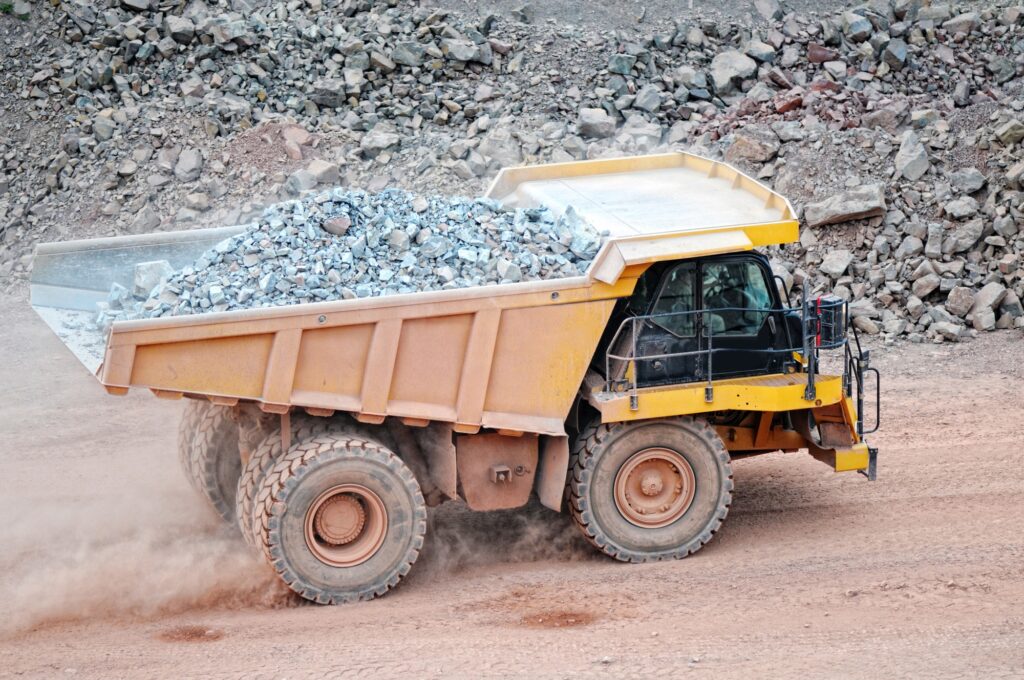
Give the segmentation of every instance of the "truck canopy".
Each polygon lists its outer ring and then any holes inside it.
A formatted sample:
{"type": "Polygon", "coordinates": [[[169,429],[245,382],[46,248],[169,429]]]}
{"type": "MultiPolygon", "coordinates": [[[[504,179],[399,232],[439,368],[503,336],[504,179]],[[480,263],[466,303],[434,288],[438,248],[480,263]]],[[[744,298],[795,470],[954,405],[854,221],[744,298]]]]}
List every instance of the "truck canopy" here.
{"type": "Polygon", "coordinates": [[[445,421],[468,433],[482,427],[559,435],[616,300],[631,294],[638,276],[653,262],[740,251],[797,240],[798,225],[790,204],[781,196],[727,165],[682,153],[503,169],[486,194],[510,208],[546,205],[560,213],[571,208],[607,236],[586,276],[551,280],[163,318],[115,322],[106,338],[91,322],[97,302],[105,300],[113,281],[130,288],[136,263],[165,259],[176,269],[192,263],[207,249],[245,228],[230,227],[39,245],[31,280],[32,306],[110,392],[122,393],[132,386],[147,387],[159,396],[203,395],[222,403],[251,400],[270,412],[282,412],[293,406],[322,411],[345,410],[370,423],[395,415],[412,421],[445,421]]]}

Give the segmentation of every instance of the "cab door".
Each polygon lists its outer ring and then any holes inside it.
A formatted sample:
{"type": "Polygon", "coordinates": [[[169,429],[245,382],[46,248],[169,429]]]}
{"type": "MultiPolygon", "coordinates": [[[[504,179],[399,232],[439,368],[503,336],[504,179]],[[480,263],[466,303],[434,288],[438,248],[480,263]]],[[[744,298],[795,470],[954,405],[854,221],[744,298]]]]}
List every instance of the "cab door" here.
{"type": "Polygon", "coordinates": [[[786,342],[780,301],[766,262],[759,256],[744,254],[718,257],[679,263],[664,269],[649,306],[646,321],[638,325],[636,375],[639,385],[656,385],[706,380],[710,370],[715,378],[781,372],[786,342]],[[717,350],[710,358],[706,351],[709,346],[717,350]],[[671,357],[690,352],[695,354],[671,357]]]}
{"type": "Polygon", "coordinates": [[[781,372],[786,342],[780,302],[767,265],[762,259],[749,256],[730,256],[701,261],[700,270],[701,306],[707,340],[714,351],[711,370],[715,378],[781,372]]]}

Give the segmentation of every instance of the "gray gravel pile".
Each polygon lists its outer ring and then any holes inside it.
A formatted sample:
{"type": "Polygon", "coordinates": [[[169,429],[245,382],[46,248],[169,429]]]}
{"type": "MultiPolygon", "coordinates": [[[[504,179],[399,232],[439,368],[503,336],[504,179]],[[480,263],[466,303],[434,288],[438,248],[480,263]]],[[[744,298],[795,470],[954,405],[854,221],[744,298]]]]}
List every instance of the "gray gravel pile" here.
{"type": "Polygon", "coordinates": [[[100,326],[120,318],[148,318],[469,287],[583,275],[601,245],[601,235],[570,209],[558,218],[548,208],[504,210],[494,200],[420,196],[398,190],[371,193],[336,189],[272,206],[250,228],[210,249],[192,265],[174,273],[165,263],[146,263],[136,269],[136,286],[132,293],[117,285],[100,311],[100,326]]]}

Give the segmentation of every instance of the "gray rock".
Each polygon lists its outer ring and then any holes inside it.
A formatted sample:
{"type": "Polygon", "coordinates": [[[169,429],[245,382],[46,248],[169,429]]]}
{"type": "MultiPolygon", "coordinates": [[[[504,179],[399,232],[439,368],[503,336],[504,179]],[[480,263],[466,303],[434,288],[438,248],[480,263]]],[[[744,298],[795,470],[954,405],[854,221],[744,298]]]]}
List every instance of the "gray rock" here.
{"type": "Polygon", "coordinates": [[[1006,286],[998,282],[990,282],[981,288],[975,296],[973,304],[971,308],[971,313],[976,314],[982,310],[995,310],[1003,300],[1006,294],[1007,290],[1006,286]]]}
{"type": "Polygon", "coordinates": [[[615,121],[604,109],[596,108],[581,108],[577,123],[577,127],[580,135],[584,137],[595,138],[605,138],[613,136],[615,133],[616,125],[615,121]]]}
{"type": "Polygon", "coordinates": [[[980,219],[975,219],[963,223],[957,227],[951,236],[944,241],[942,250],[944,254],[962,252],[971,249],[978,241],[984,231],[984,222],[980,219]]]}
{"type": "Polygon", "coordinates": [[[964,327],[959,324],[952,322],[941,321],[933,323],[929,328],[945,339],[952,341],[958,341],[964,331],[964,327]]]}
{"type": "Polygon", "coordinates": [[[828,252],[823,259],[819,267],[820,271],[835,279],[843,275],[846,271],[853,259],[853,255],[849,250],[843,249],[836,249],[828,252]]]}
{"type": "Polygon", "coordinates": [[[769,21],[775,21],[783,18],[783,12],[778,0],[754,0],[754,6],[757,12],[765,19],[769,21]]]}
{"type": "Polygon", "coordinates": [[[97,116],[93,121],[93,133],[98,141],[105,141],[111,139],[117,126],[115,122],[110,118],[106,116],[97,116]]]}
{"type": "Polygon", "coordinates": [[[331,163],[321,159],[314,159],[309,163],[305,169],[315,180],[318,184],[327,184],[334,185],[338,183],[339,179],[339,168],[337,164],[331,163]]]}
{"type": "Polygon", "coordinates": [[[745,79],[751,78],[757,71],[757,65],[755,61],[738,50],[727,50],[716,55],[711,62],[710,71],[714,86],[719,92],[726,93],[734,90],[736,84],[745,79]]]}
{"type": "Polygon", "coordinates": [[[652,84],[647,84],[639,90],[633,103],[633,107],[653,113],[657,111],[661,108],[663,97],[661,90],[652,84]]]}
{"type": "Polygon", "coordinates": [[[418,43],[406,41],[396,44],[391,54],[391,58],[395,63],[416,68],[422,64],[425,56],[425,48],[418,43]]]}
{"type": "Polygon", "coordinates": [[[906,64],[908,51],[907,45],[902,39],[896,38],[889,41],[884,50],[882,56],[883,60],[892,70],[897,71],[903,69],[906,64]]]}
{"type": "Polygon", "coordinates": [[[943,29],[950,33],[969,33],[975,29],[979,24],[979,15],[975,12],[967,12],[946,21],[942,24],[943,29]]]}
{"type": "Polygon", "coordinates": [[[186,45],[190,43],[193,39],[195,34],[195,27],[193,23],[190,19],[173,15],[167,15],[164,19],[163,26],[165,35],[178,43],[186,45]]]}
{"type": "Polygon", "coordinates": [[[202,171],[203,165],[203,159],[202,154],[198,149],[190,148],[181,152],[174,167],[174,174],[177,179],[184,182],[189,182],[198,179],[202,171]]]}
{"type": "Polygon", "coordinates": [[[883,215],[886,209],[885,192],[884,185],[879,183],[862,186],[830,197],[824,200],[805,205],[804,217],[809,226],[814,227],[883,215]]]}
{"type": "Polygon", "coordinates": [[[161,221],[159,216],[152,206],[147,202],[133,220],[128,228],[129,232],[135,234],[148,233],[159,227],[161,221]]]}
{"type": "Polygon", "coordinates": [[[499,167],[508,167],[520,164],[523,160],[521,145],[507,128],[501,127],[493,130],[481,141],[478,147],[478,152],[499,167]]]}
{"type": "Polygon", "coordinates": [[[972,167],[958,170],[949,175],[952,184],[964,193],[971,194],[981,189],[986,184],[986,177],[977,169],[972,167]]]}
{"type": "Polygon", "coordinates": [[[909,131],[905,133],[895,159],[895,166],[897,174],[909,180],[914,181],[918,180],[926,173],[930,166],[927,151],[917,135],[913,132],[909,131]]]}
{"type": "Polygon", "coordinates": [[[946,310],[952,314],[961,317],[966,316],[971,310],[974,304],[975,297],[972,289],[964,286],[955,286],[949,293],[946,300],[945,305],[946,310]]]}
{"type": "Polygon", "coordinates": [[[335,78],[325,78],[315,81],[311,98],[313,102],[321,106],[332,108],[340,108],[345,106],[347,97],[345,91],[346,85],[344,80],[335,78]]]}
{"type": "Polygon", "coordinates": [[[1007,122],[996,129],[995,134],[998,139],[1005,145],[1009,146],[1021,141],[1024,137],[1024,125],[1018,119],[1012,119],[1007,122]]]}
{"type": "Polygon", "coordinates": [[[121,0],[120,3],[122,7],[131,11],[138,12],[148,11],[151,6],[150,0],[121,0]]]}
{"type": "Polygon", "coordinates": [[[615,53],[609,59],[607,70],[612,73],[624,75],[629,75],[636,61],[636,56],[623,53],[615,53]]]}
{"type": "Polygon", "coordinates": [[[935,273],[925,275],[913,282],[912,289],[913,294],[919,298],[923,299],[938,288],[941,282],[941,278],[935,273]]]}
{"type": "Polygon", "coordinates": [[[924,245],[920,238],[912,235],[907,235],[904,239],[893,255],[896,260],[904,260],[920,254],[924,250],[924,245]]]}
{"type": "Polygon", "coordinates": [[[961,220],[971,217],[978,212],[978,204],[976,200],[968,195],[962,197],[945,204],[944,209],[945,213],[954,219],[961,220]]]}
{"type": "Polygon", "coordinates": [[[858,42],[862,42],[868,39],[872,33],[872,26],[869,20],[861,15],[851,11],[843,12],[842,19],[842,30],[851,41],[858,42]]]}
{"type": "Polygon", "coordinates": [[[391,149],[399,145],[401,139],[393,125],[386,122],[378,123],[378,124],[363,136],[360,142],[360,148],[363,154],[369,158],[374,158],[384,151],[391,149]]]}
{"type": "Polygon", "coordinates": [[[175,271],[166,259],[139,263],[135,265],[133,273],[133,293],[136,297],[145,298],[149,296],[154,289],[169,278],[175,271]]]}

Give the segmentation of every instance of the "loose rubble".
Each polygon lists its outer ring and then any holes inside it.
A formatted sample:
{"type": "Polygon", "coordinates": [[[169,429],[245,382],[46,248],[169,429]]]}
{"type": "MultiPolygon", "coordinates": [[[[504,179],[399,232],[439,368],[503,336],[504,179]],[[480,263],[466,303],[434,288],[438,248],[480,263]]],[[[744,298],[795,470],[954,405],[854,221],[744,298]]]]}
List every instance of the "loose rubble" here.
{"type": "Polygon", "coordinates": [[[789,198],[805,222],[800,242],[775,254],[777,270],[819,292],[830,288],[853,303],[858,329],[894,340],[946,342],[994,328],[1023,328],[1024,253],[1024,7],[1012,0],[970,3],[879,0],[851,7],[799,13],[778,0],[751,1],[749,21],[726,21],[712,14],[604,31],[537,21],[531,8],[477,16],[422,8],[411,2],[199,0],[168,6],[141,0],[71,1],[58,4],[17,2],[13,16],[1,16],[0,97],[0,268],[9,288],[23,283],[36,241],[248,222],[270,205],[335,186],[476,195],[502,166],[682,149],[733,163],[789,198]],[[994,283],[1005,290],[991,305],[966,304],[994,283]]]}
{"type": "Polygon", "coordinates": [[[558,218],[547,208],[504,210],[494,200],[420,196],[393,189],[374,194],[337,188],[269,207],[258,222],[210,249],[192,265],[176,272],[164,261],[138,264],[132,292],[115,283],[105,304],[101,302],[96,325],[105,328],[116,319],[148,318],[326,301],[577,276],[584,273],[601,246],[601,235],[570,208],[558,218]]]}

